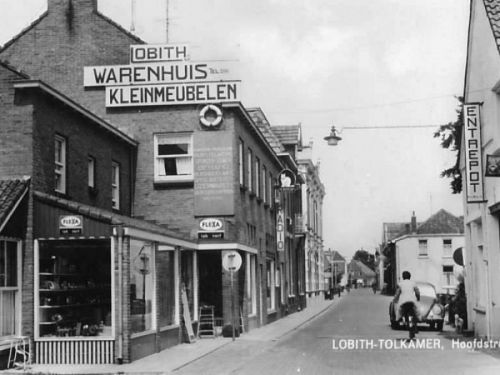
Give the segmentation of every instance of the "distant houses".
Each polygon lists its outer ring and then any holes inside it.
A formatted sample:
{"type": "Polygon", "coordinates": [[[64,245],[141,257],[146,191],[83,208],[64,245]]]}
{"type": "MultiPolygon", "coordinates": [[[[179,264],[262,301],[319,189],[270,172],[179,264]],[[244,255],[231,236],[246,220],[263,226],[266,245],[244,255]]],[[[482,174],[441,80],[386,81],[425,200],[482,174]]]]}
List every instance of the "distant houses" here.
{"type": "Polygon", "coordinates": [[[457,284],[456,274],[459,267],[453,260],[453,253],[464,246],[464,230],[463,217],[456,217],[442,208],[425,221],[418,225],[414,212],[409,223],[383,223],[382,250],[385,289],[389,292],[393,292],[395,287],[401,280],[401,273],[407,269],[412,275],[413,280],[431,282],[436,288],[436,292],[442,294],[453,294],[457,284]],[[397,230],[402,230],[397,234],[397,230]]]}

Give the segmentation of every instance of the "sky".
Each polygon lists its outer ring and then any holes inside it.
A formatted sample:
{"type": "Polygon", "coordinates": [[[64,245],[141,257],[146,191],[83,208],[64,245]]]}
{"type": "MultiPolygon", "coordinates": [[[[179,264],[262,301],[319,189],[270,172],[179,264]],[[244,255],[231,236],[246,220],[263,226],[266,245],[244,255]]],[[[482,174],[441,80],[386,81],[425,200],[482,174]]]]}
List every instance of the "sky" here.
{"type": "MultiPolygon", "coordinates": [[[[261,107],[272,125],[301,124],[304,144],[313,143],[313,161],[320,164],[320,175],[325,187],[323,235],[325,247],[337,250],[349,258],[358,248],[374,252],[381,240],[383,222],[408,222],[414,210],[418,221],[423,221],[442,208],[456,215],[463,215],[462,196],[450,194],[449,180],[440,178],[440,171],[454,164],[455,154],[442,148],[432,134],[438,126],[456,120],[457,99],[463,91],[470,0],[135,0],[133,23],[131,16],[132,0],[98,0],[98,10],[129,30],[133,24],[136,34],[148,43],[164,43],[168,43],[188,43],[192,58],[199,60],[234,60],[242,86],[241,102],[246,107],[261,107]],[[341,141],[338,146],[327,146],[323,139],[333,125],[340,130],[341,141]],[[416,126],[409,128],[386,128],[391,126],[416,126]]],[[[46,9],[46,0],[0,0],[0,46],[13,37],[46,9]]]]}

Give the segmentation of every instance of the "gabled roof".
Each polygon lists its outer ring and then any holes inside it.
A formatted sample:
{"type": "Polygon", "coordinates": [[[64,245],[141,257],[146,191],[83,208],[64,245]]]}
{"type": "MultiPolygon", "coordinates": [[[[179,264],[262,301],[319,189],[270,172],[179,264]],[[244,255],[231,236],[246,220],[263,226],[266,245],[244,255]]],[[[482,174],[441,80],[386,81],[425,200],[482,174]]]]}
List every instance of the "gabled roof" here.
{"type": "Polygon", "coordinates": [[[392,241],[394,239],[406,233],[407,233],[407,229],[410,224],[409,222],[405,223],[406,222],[393,222],[391,223],[383,223],[383,241],[386,242],[392,241]]]}
{"type": "Polygon", "coordinates": [[[297,145],[301,146],[301,124],[295,125],[286,125],[272,126],[271,128],[273,132],[284,145],[290,144],[297,145]]]}
{"type": "Polygon", "coordinates": [[[345,259],[338,251],[334,251],[333,254],[332,262],[333,261],[345,261],[345,259]]]}
{"type": "MultiPolygon", "coordinates": [[[[17,40],[27,33],[38,24],[49,14],[49,10],[44,11],[39,17],[24,28],[3,45],[0,45],[0,52],[7,48],[11,45],[17,40]]],[[[146,42],[136,35],[126,29],[119,24],[103,14],[96,9],[95,12],[98,16],[120,31],[125,34],[129,37],[134,40],[139,44],[145,44],[146,42]]]]}
{"type": "Polygon", "coordinates": [[[357,260],[352,260],[351,263],[351,265],[355,265],[363,275],[370,276],[374,276],[376,275],[375,271],[374,271],[367,266],[362,262],[357,260]]]}
{"type": "Polygon", "coordinates": [[[497,47],[500,53],[500,0],[483,0],[487,16],[488,17],[493,34],[497,47]]]}
{"type": "Polygon", "coordinates": [[[14,83],[14,87],[17,89],[38,89],[64,104],[109,132],[113,134],[130,145],[136,147],[138,146],[138,142],[120,130],[115,126],[104,120],[65,95],[44,82],[39,80],[19,80],[14,83]]]}
{"type": "Polygon", "coordinates": [[[261,108],[246,108],[247,111],[252,119],[266,139],[276,153],[284,152],[284,148],[278,137],[274,133],[269,122],[266,117],[261,108]]]}
{"type": "Polygon", "coordinates": [[[463,217],[457,217],[445,210],[441,209],[427,220],[420,225],[417,229],[417,234],[464,234],[464,222],[463,217]]]}
{"type": "Polygon", "coordinates": [[[14,179],[10,180],[0,180],[0,231],[1,231],[10,218],[27,191],[29,184],[29,179],[14,179]]]}

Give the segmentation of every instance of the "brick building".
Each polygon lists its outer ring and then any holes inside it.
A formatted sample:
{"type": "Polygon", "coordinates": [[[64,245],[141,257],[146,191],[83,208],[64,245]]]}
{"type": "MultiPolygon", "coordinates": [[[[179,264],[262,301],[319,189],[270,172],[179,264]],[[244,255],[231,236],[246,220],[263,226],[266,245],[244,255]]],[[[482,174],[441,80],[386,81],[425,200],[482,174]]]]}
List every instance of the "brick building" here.
{"type": "MultiPolygon", "coordinates": [[[[8,289],[2,290],[2,316],[10,316],[9,321],[2,321],[1,337],[28,336],[32,341],[36,360],[40,363],[108,363],[116,360],[128,360],[137,353],[133,335],[147,327],[162,337],[152,313],[157,312],[158,320],[170,320],[178,325],[179,306],[173,294],[169,299],[162,295],[162,278],[158,277],[157,290],[144,288],[153,283],[153,269],[178,268],[179,249],[169,258],[161,250],[167,247],[193,249],[196,244],[184,240],[180,234],[161,226],[131,218],[132,196],[135,180],[137,142],[44,82],[30,79],[4,63],[0,63],[1,100],[0,113],[2,118],[0,171],[3,215],[1,225],[2,258],[7,260],[8,289]],[[137,277],[137,268],[142,271],[141,278],[137,277]],[[82,347],[89,357],[80,352],[82,347]]],[[[166,340],[178,339],[178,329],[164,334],[166,340]]],[[[157,345],[165,347],[166,343],[159,340],[157,345]]]]}
{"type": "MultiPolygon", "coordinates": [[[[203,117],[204,106],[199,103],[168,105],[124,105],[117,108],[106,106],[107,88],[84,86],[84,67],[130,65],[130,46],[145,43],[99,12],[95,0],[48,0],[48,10],[34,22],[0,49],[0,59],[16,67],[3,69],[26,80],[24,84],[12,84],[8,78],[1,86],[32,98],[28,93],[42,92],[35,100],[62,100],[63,104],[53,107],[50,113],[38,112],[52,132],[34,135],[56,146],[74,147],[80,159],[67,178],[70,194],[54,191],[54,183],[59,175],[50,156],[54,155],[55,149],[36,150],[32,170],[25,158],[14,156],[4,165],[0,164],[1,177],[10,179],[31,176],[30,201],[37,199],[41,205],[33,225],[35,233],[22,238],[30,257],[23,258],[23,278],[29,279],[35,272],[35,285],[25,284],[26,314],[22,313],[22,326],[17,333],[34,337],[37,361],[73,362],[49,355],[54,340],[40,333],[41,318],[29,311],[30,303],[40,309],[45,301],[37,284],[49,266],[39,258],[45,245],[39,242],[53,237],[54,226],[43,220],[53,205],[53,215],[68,216],[76,213],[83,217],[84,227],[94,228],[99,235],[109,240],[110,266],[114,271],[101,284],[110,284],[111,315],[103,312],[103,328],[111,345],[97,343],[87,351],[90,355],[101,349],[109,354],[107,361],[131,361],[182,341],[181,311],[188,310],[195,329],[200,305],[214,305],[215,315],[222,324],[230,324],[232,315],[240,316],[246,330],[259,326],[304,306],[303,250],[303,240],[294,238],[293,221],[301,208],[292,202],[300,198],[300,191],[289,189],[276,195],[277,178],[282,170],[289,169],[296,175],[295,154],[288,152],[277,153],[271,143],[274,138],[257,126],[246,109],[237,101],[226,100],[209,109],[210,117],[203,117]],[[222,267],[222,258],[227,251],[238,251],[244,261],[235,281],[236,301],[231,312],[230,275],[222,267]],[[279,211],[287,218],[287,245],[283,253],[277,250],[276,221],[279,211]],[[67,122],[67,106],[76,108],[79,118],[73,129],[67,122]],[[87,132],[88,123],[96,123],[104,136],[87,132]],[[95,187],[85,185],[91,169],[95,171],[95,187]],[[181,295],[186,292],[187,306],[181,306],[181,295]],[[48,164],[44,167],[37,165],[45,156],[48,164]],[[24,70],[29,76],[21,75],[16,69],[24,70]],[[104,230],[93,222],[103,222],[104,230]],[[116,179],[117,169],[122,177],[116,179]]],[[[28,118],[27,107],[11,102],[3,107],[11,113],[13,127],[21,114],[28,118]]],[[[70,352],[78,338],[67,336],[64,349],[70,352]]],[[[19,136],[11,144],[19,148],[22,142],[32,142],[19,136]]],[[[14,150],[7,150],[8,155],[17,155],[14,150]]]]}

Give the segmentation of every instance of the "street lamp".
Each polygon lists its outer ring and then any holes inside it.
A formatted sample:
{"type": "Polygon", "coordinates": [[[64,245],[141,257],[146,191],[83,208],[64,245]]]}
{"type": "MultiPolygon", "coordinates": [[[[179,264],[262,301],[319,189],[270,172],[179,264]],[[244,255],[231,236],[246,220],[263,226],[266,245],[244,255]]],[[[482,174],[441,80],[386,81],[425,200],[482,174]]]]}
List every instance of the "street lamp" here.
{"type": "Polygon", "coordinates": [[[329,146],[336,146],[338,143],[342,138],[336,134],[337,130],[336,130],[335,126],[332,126],[331,131],[329,136],[324,137],[324,140],[326,140],[329,146]]]}

